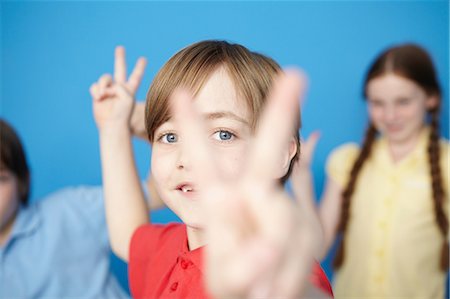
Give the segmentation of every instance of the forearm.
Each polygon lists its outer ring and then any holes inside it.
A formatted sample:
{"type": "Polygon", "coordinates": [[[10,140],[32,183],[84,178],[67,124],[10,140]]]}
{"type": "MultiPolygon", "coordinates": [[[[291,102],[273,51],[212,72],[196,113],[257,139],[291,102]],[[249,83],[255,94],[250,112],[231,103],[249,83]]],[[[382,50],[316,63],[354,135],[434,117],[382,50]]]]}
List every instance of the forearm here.
{"type": "Polygon", "coordinates": [[[324,243],[322,253],[322,259],[325,258],[328,252],[332,246],[336,237],[337,229],[339,221],[341,208],[342,196],[342,189],[333,179],[327,178],[326,186],[321,199],[320,203],[319,214],[320,220],[322,224],[324,235],[324,243]]]}
{"type": "Polygon", "coordinates": [[[133,232],[141,225],[149,222],[148,210],[135,165],[131,140],[131,134],[127,127],[119,128],[116,127],[100,130],[100,144],[105,202],[106,216],[110,238],[111,246],[116,255],[126,261],[128,260],[128,255],[129,245],[133,232]]]}
{"type": "Polygon", "coordinates": [[[319,211],[319,218],[322,225],[323,231],[323,245],[321,249],[319,254],[318,259],[321,260],[325,259],[334,242],[336,235],[336,231],[335,227],[330,227],[330,223],[333,219],[329,219],[326,211],[324,211],[324,207],[322,203],[325,200],[321,199],[321,205],[319,211]]]}
{"type": "Polygon", "coordinates": [[[324,244],[324,240],[323,227],[318,214],[314,189],[314,185],[312,173],[308,167],[302,167],[299,169],[296,188],[300,189],[295,193],[299,194],[298,202],[303,215],[307,218],[309,225],[311,225],[317,240],[316,248],[315,252],[318,254],[314,257],[317,259],[321,258],[322,254],[321,250],[322,250],[324,244]]]}

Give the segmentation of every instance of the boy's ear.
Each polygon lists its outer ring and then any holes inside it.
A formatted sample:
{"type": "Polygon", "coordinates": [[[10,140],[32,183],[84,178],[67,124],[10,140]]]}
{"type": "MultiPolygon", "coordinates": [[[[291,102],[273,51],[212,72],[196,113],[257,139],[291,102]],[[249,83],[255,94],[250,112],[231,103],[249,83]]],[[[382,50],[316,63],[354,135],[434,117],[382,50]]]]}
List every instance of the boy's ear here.
{"type": "Polygon", "coordinates": [[[429,110],[436,108],[439,102],[439,99],[437,95],[432,95],[428,97],[425,104],[426,104],[426,108],[429,110]]]}
{"type": "Polygon", "coordinates": [[[285,152],[283,158],[281,162],[279,173],[277,173],[277,178],[281,178],[285,176],[287,173],[289,169],[291,162],[291,161],[294,157],[297,151],[297,143],[294,137],[293,136],[289,142],[289,144],[288,151],[285,152]]]}

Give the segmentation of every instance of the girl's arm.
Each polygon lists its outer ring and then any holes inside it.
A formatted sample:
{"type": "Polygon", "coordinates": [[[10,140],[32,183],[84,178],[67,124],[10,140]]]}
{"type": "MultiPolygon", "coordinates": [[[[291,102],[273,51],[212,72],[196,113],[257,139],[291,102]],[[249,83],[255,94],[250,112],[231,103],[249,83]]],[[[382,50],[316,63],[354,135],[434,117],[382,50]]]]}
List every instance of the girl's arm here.
{"type": "Polygon", "coordinates": [[[301,149],[301,154],[298,161],[295,163],[290,179],[291,185],[296,199],[305,218],[307,223],[311,226],[312,230],[317,237],[317,242],[314,246],[315,257],[318,261],[322,257],[321,253],[324,243],[324,231],[318,213],[316,204],[313,180],[313,176],[310,167],[315,148],[320,136],[319,132],[313,132],[307,140],[302,142],[301,149]]]}
{"type": "Polygon", "coordinates": [[[342,193],[342,187],[336,182],[333,179],[328,177],[320,202],[319,213],[320,222],[321,222],[324,235],[324,243],[321,251],[319,255],[319,259],[321,260],[325,258],[329,250],[333,244],[336,237],[336,234],[341,211],[342,193]]]}
{"type": "Polygon", "coordinates": [[[296,198],[302,210],[310,211],[308,221],[317,235],[321,237],[318,241],[316,255],[316,259],[321,260],[325,257],[333,243],[336,235],[336,229],[338,224],[341,207],[341,196],[342,188],[330,178],[327,179],[326,185],[320,201],[320,208],[317,210],[314,188],[313,176],[311,170],[311,165],[312,159],[316,145],[320,136],[318,132],[314,132],[307,140],[302,143],[302,154],[299,161],[296,163],[291,176],[292,187],[296,198]]]}
{"type": "Polygon", "coordinates": [[[123,47],[117,47],[115,53],[114,80],[109,74],[101,76],[98,82],[92,85],[90,91],[93,98],[93,106],[94,116],[99,132],[101,158],[106,216],[112,249],[117,256],[127,262],[129,254],[129,244],[133,233],[139,226],[148,222],[149,220],[147,207],[135,165],[131,140],[130,120],[134,104],[134,95],[142,78],[146,63],[145,59],[140,58],[128,80],[126,76],[125,51],[123,47]]]}

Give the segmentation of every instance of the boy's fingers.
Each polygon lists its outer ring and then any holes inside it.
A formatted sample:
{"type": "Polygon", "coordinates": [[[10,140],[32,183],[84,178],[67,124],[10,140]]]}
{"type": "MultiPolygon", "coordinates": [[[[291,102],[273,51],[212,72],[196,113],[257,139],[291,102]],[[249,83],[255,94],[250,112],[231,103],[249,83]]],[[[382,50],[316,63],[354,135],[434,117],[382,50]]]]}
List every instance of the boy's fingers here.
{"type": "MultiPolygon", "coordinates": [[[[314,261],[312,247],[309,245],[313,242],[314,236],[307,226],[305,226],[300,229],[297,228],[292,231],[293,235],[291,235],[291,241],[285,253],[284,260],[279,270],[276,285],[277,293],[279,297],[294,298],[298,298],[305,287],[305,282],[309,276],[312,265],[314,261]]],[[[298,225],[306,225],[301,223],[298,225]]]]}
{"type": "Polygon", "coordinates": [[[109,86],[102,90],[102,94],[99,96],[101,100],[107,98],[116,96],[116,88],[115,90],[114,86],[109,86]]]}
{"type": "Polygon", "coordinates": [[[95,102],[98,98],[98,87],[97,83],[93,83],[90,87],[89,91],[91,95],[95,102]]]}
{"type": "Polygon", "coordinates": [[[124,84],[126,83],[126,71],[125,52],[125,48],[121,46],[117,46],[115,50],[115,54],[114,73],[114,79],[117,83],[124,84]]]}
{"type": "MultiPolygon", "coordinates": [[[[127,103],[131,103],[131,105],[134,105],[134,101],[133,97],[129,92],[125,86],[120,84],[115,84],[115,85],[105,90],[106,93],[116,95],[122,100],[119,102],[127,103]]],[[[131,117],[132,110],[129,111],[130,117],[131,117]]]]}
{"type": "MultiPolygon", "coordinates": [[[[207,264],[208,275],[206,276],[212,292],[219,298],[230,298],[252,296],[251,292],[257,282],[270,268],[274,258],[274,252],[263,243],[258,240],[250,240],[250,242],[240,243],[236,243],[234,247],[222,247],[221,250],[222,255],[215,258],[216,264],[211,265],[207,264]]],[[[207,251],[211,251],[211,248],[207,248],[207,251]]]]}
{"type": "Polygon", "coordinates": [[[110,74],[105,74],[101,76],[98,81],[98,85],[99,91],[102,91],[112,84],[112,78],[110,74]]]}
{"type": "Polygon", "coordinates": [[[275,80],[273,89],[269,95],[265,109],[262,115],[253,146],[251,151],[248,172],[249,178],[261,181],[268,182],[274,181],[274,174],[279,173],[282,165],[283,158],[287,153],[288,144],[294,134],[295,126],[299,116],[299,97],[303,94],[305,87],[305,78],[298,71],[290,70],[282,74],[275,80]]]}
{"type": "Polygon", "coordinates": [[[137,90],[140,84],[147,64],[147,60],[145,58],[141,57],[140,57],[136,63],[136,64],[128,80],[127,85],[130,91],[134,94],[137,90]]]}

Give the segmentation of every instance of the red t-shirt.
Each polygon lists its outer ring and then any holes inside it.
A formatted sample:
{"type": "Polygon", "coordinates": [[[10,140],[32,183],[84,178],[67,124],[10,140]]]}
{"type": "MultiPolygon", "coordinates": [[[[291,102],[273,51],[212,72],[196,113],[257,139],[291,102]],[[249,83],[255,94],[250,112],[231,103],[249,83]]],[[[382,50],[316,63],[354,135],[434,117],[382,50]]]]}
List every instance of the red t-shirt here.
{"type": "MultiPolygon", "coordinates": [[[[130,244],[129,277],[130,287],[133,298],[212,298],[207,293],[204,287],[202,269],[202,247],[189,252],[186,228],[185,224],[174,223],[167,225],[143,225],[135,231],[130,244]]],[[[310,276],[310,283],[332,296],[331,286],[325,274],[318,264],[316,263],[310,276]]]]}

